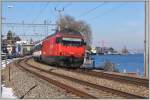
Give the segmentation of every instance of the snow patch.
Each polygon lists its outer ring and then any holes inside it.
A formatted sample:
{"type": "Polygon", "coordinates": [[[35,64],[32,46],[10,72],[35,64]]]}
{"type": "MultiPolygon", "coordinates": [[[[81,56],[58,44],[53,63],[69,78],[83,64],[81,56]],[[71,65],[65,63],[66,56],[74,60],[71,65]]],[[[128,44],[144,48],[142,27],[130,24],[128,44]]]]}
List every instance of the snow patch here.
{"type": "MultiPolygon", "coordinates": [[[[4,69],[6,66],[6,64],[5,60],[2,60],[1,69],[4,69]]],[[[7,59],[7,64],[11,63],[13,60],[14,59],[7,59]]]]}
{"type": "Polygon", "coordinates": [[[2,98],[17,98],[17,97],[13,95],[13,91],[12,88],[7,88],[3,85],[1,86],[2,94],[2,98]]]}
{"type": "MultiPolygon", "coordinates": [[[[0,98],[16,98],[18,97],[14,96],[12,88],[8,88],[3,85],[1,85],[1,90],[2,96],[1,94],[2,97],[0,98]]],[[[5,60],[2,60],[1,67],[1,69],[4,69],[6,67],[6,63],[5,60]]],[[[14,59],[7,59],[7,64],[11,63],[13,60],[16,60],[14,59]]]]}

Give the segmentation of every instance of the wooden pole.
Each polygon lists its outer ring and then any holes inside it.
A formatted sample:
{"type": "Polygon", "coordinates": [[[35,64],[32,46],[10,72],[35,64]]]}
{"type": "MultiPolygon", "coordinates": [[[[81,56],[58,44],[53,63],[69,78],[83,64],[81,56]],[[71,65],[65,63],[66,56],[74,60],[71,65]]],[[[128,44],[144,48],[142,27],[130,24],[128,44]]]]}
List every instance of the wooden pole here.
{"type": "MultiPolygon", "coordinates": [[[[8,68],[8,77],[10,83],[10,65],[8,68]]],[[[5,62],[7,68],[7,54],[5,57],[5,62]]]]}
{"type": "Polygon", "coordinates": [[[10,65],[9,67],[9,83],[10,81],[10,65]]]}

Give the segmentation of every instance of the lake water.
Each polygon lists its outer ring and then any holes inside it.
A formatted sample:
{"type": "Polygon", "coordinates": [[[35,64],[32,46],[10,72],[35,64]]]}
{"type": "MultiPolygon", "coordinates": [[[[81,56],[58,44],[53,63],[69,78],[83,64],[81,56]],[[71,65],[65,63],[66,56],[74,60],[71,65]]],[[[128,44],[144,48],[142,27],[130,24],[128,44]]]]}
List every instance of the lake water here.
{"type": "Polygon", "coordinates": [[[95,61],[95,67],[97,67],[97,68],[103,65],[104,65],[104,63],[106,60],[111,61],[111,62],[116,64],[116,66],[119,70],[121,72],[138,72],[139,75],[143,76],[144,72],[144,54],[131,54],[127,55],[93,55],[93,57],[95,61]]]}

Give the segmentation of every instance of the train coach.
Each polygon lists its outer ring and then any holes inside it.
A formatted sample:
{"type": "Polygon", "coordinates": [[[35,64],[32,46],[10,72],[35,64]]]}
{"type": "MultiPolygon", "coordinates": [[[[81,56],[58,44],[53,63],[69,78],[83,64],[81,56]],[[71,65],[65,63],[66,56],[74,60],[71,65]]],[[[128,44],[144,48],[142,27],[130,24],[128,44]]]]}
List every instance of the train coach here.
{"type": "Polygon", "coordinates": [[[86,43],[85,43],[82,35],[78,32],[72,30],[68,30],[67,29],[63,30],[58,32],[58,30],[56,33],[49,36],[44,39],[39,43],[35,45],[34,49],[33,56],[35,60],[44,62],[51,65],[54,65],[66,67],[71,67],[75,68],[79,67],[83,64],[85,52],[85,47],[86,43]]]}

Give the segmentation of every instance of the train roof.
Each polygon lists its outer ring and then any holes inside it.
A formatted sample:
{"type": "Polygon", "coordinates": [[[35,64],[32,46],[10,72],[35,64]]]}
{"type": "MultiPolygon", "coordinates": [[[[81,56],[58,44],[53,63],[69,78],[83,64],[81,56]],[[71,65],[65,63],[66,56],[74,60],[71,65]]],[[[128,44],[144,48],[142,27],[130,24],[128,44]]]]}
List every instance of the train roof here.
{"type": "Polygon", "coordinates": [[[78,31],[71,29],[63,29],[65,30],[61,30],[60,33],[65,34],[80,35],[81,37],[81,33],[78,31]]]}
{"type": "Polygon", "coordinates": [[[81,33],[72,29],[65,29],[58,31],[57,29],[55,33],[48,36],[43,40],[50,38],[48,37],[56,36],[54,35],[58,34],[62,36],[80,36],[81,37],[82,36],[81,33]]]}
{"type": "Polygon", "coordinates": [[[40,43],[41,45],[43,41],[41,41],[37,43],[36,42],[35,46],[39,45],[40,43]]]}

